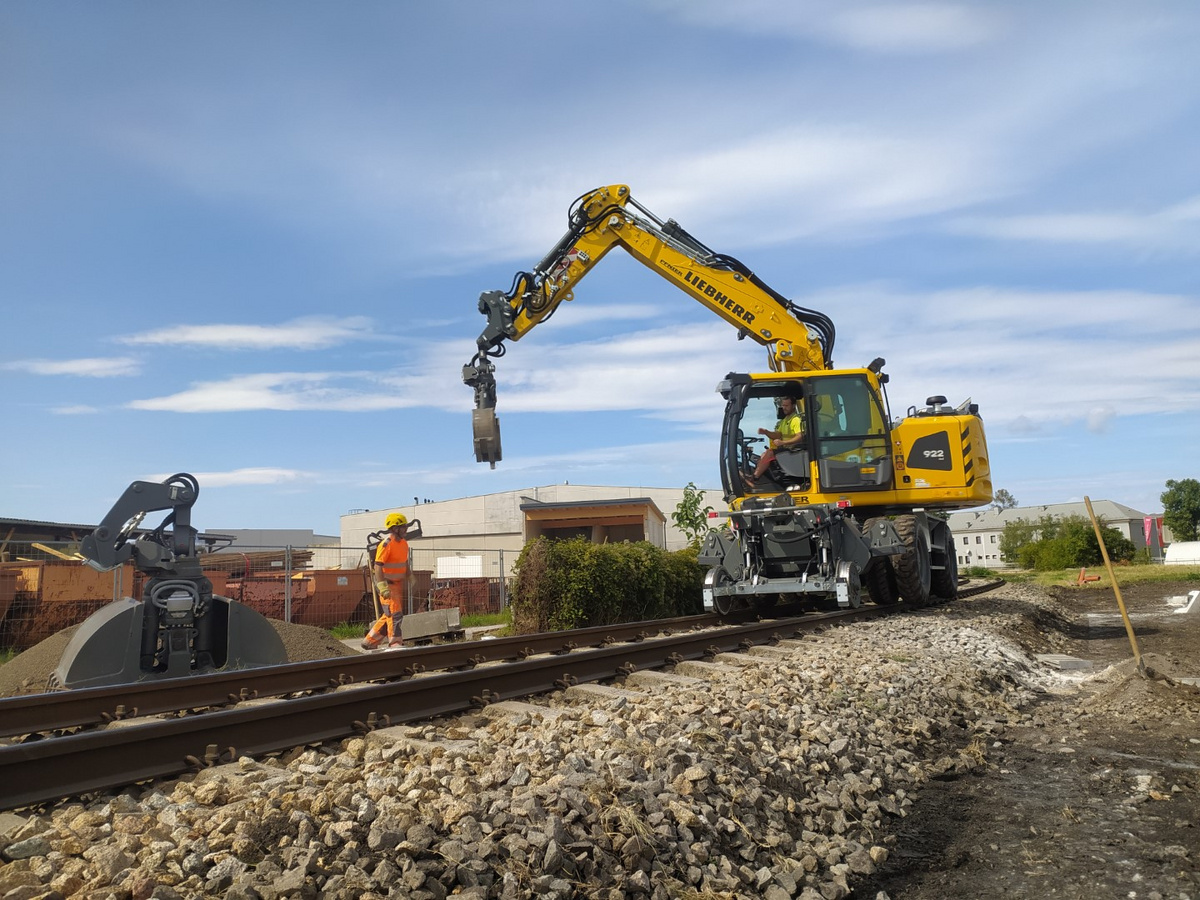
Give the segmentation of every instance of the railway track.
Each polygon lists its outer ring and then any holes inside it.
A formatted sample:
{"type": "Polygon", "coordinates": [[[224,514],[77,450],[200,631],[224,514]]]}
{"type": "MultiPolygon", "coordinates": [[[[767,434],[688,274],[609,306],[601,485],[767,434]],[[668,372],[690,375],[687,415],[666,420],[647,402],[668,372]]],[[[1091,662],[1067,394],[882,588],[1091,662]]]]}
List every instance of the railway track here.
{"type": "MultiPolygon", "coordinates": [[[[0,808],[12,809],[175,775],[247,756],[262,756],[296,747],[344,738],[379,728],[460,713],[495,701],[531,696],[579,683],[601,682],[631,673],[748,648],[839,623],[903,609],[865,605],[861,608],[732,623],[710,615],[448,645],[164,681],[0,699],[0,728],[7,737],[20,736],[19,742],[0,747],[0,808]],[[150,713],[168,717],[145,720],[150,713]]],[[[989,590],[1001,582],[962,586],[961,597],[989,590]]]]}

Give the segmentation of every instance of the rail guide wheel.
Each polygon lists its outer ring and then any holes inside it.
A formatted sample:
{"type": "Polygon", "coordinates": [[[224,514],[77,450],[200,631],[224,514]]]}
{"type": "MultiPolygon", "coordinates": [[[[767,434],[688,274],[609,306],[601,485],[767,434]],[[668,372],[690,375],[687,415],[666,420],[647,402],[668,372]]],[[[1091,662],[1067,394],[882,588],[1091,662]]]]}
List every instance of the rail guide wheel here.
{"type": "Polygon", "coordinates": [[[708,570],[705,576],[703,595],[705,608],[710,609],[723,616],[730,615],[738,605],[734,594],[720,592],[720,589],[727,588],[734,583],[732,579],[722,567],[718,566],[708,570]]]}

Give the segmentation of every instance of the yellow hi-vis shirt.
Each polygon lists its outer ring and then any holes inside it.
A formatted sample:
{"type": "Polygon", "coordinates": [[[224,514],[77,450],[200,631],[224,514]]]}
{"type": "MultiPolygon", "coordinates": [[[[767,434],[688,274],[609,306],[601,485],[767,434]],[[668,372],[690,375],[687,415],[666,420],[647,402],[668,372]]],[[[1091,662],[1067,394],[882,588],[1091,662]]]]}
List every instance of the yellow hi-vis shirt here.
{"type": "Polygon", "coordinates": [[[776,429],[780,434],[780,440],[790,438],[800,434],[803,430],[803,423],[798,412],[794,412],[779,421],[776,429]]]}

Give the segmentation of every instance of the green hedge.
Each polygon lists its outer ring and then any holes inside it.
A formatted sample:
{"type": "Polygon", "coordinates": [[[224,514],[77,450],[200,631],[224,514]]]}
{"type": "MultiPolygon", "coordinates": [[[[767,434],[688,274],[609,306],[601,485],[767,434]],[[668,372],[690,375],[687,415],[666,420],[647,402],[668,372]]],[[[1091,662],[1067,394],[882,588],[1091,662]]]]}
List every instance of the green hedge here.
{"type": "Polygon", "coordinates": [[[543,537],[527,544],[517,561],[510,599],[515,633],[533,633],[693,614],[702,611],[703,568],[697,562],[694,548],[670,553],[647,542],[595,544],[581,537],[569,540],[549,540],[543,537]]]}

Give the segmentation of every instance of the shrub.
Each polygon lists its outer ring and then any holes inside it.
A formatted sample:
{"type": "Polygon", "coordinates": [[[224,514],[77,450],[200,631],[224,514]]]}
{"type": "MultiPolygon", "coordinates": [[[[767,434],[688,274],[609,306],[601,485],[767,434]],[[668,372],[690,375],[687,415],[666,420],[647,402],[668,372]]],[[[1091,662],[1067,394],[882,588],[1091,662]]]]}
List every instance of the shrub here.
{"type": "Polygon", "coordinates": [[[583,538],[552,541],[542,537],[525,545],[516,563],[511,595],[514,632],[521,633],[578,628],[695,613],[700,610],[703,574],[694,549],[669,553],[647,542],[627,542],[596,545],[583,538]]]}
{"type": "MultiPolygon", "coordinates": [[[[1000,542],[1001,556],[1021,569],[1044,571],[1102,564],[1102,557],[1094,528],[1089,519],[1081,516],[1070,516],[1059,518],[1044,516],[1036,523],[1021,519],[1006,525],[1000,542]]],[[[1127,562],[1133,558],[1135,550],[1133,544],[1116,529],[1105,525],[1101,519],[1099,523],[1109,558],[1114,563],[1127,562]]]]}

